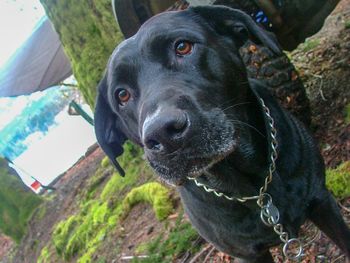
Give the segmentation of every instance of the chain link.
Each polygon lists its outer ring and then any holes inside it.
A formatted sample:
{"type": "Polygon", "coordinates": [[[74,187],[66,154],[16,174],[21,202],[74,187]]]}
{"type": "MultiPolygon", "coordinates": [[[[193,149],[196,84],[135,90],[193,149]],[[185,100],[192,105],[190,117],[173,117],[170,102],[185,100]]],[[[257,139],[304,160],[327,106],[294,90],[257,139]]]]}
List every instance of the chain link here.
{"type": "Polygon", "coordinates": [[[206,192],[210,193],[214,193],[215,195],[219,197],[223,197],[228,200],[231,201],[237,201],[243,203],[250,200],[256,200],[260,198],[260,196],[254,196],[244,197],[238,198],[240,197],[229,196],[223,193],[219,192],[214,189],[209,187],[204,184],[200,183],[196,178],[190,177],[186,177],[190,180],[194,181],[197,186],[203,188],[206,192]]]}
{"type": "Polygon", "coordinates": [[[278,146],[277,137],[277,130],[275,129],[274,120],[270,113],[269,108],[265,105],[264,100],[260,98],[260,102],[267,117],[270,130],[270,135],[271,139],[270,148],[271,149],[269,171],[264,181],[264,185],[259,189],[259,195],[246,197],[241,197],[229,196],[205,185],[199,182],[196,178],[188,177],[188,179],[194,181],[197,186],[203,188],[206,192],[215,194],[218,197],[222,197],[230,201],[237,201],[243,203],[252,200],[256,200],[257,204],[260,208],[260,217],[263,223],[268,226],[273,228],[274,232],[279,236],[280,240],[284,243],[283,250],[284,256],[291,260],[295,260],[299,259],[303,252],[303,247],[301,241],[296,238],[289,238],[289,234],[284,230],[283,225],[279,222],[280,216],[278,208],[273,203],[271,195],[267,193],[267,189],[273,178],[273,174],[276,170],[276,161],[278,156],[277,151],[278,146]],[[292,245],[296,246],[296,249],[292,249],[292,245]]]}

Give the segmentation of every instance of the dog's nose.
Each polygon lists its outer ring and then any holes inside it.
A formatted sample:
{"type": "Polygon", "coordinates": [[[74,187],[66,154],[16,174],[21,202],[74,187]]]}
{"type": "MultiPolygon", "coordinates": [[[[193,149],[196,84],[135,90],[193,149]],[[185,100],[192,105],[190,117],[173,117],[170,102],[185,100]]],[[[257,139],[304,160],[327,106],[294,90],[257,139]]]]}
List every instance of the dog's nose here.
{"type": "Polygon", "coordinates": [[[146,123],[145,122],[143,133],[143,141],[146,148],[154,152],[158,152],[169,153],[179,148],[182,144],[187,130],[189,125],[189,121],[186,113],[180,110],[173,110],[169,111],[163,111],[159,113],[146,123]]]}

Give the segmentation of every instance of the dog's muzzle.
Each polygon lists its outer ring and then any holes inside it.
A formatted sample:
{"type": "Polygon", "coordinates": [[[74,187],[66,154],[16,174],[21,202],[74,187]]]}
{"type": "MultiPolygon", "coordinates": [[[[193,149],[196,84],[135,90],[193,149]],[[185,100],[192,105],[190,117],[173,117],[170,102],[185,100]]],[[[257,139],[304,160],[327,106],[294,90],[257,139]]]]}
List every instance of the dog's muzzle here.
{"type": "Polygon", "coordinates": [[[233,125],[226,117],[222,110],[215,108],[207,112],[188,109],[182,109],[178,108],[174,105],[160,107],[155,111],[147,116],[144,121],[140,133],[145,152],[145,156],[153,169],[165,182],[175,185],[181,184],[188,176],[193,177],[198,176],[218,162],[222,160],[234,150],[236,145],[235,132],[233,125]]]}

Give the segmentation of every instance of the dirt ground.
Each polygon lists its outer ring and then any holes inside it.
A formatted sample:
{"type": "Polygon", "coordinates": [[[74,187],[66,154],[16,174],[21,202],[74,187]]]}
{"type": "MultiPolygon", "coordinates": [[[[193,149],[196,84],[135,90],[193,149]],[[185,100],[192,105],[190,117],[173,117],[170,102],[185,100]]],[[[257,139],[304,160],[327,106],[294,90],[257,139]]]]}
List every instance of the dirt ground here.
{"type": "MultiPolygon", "coordinates": [[[[350,159],[350,125],[344,121],[344,107],[350,103],[350,27],[343,26],[350,21],[350,0],[342,0],[337,8],[327,20],[322,30],[310,39],[318,44],[309,50],[304,44],[291,53],[292,60],[299,72],[306,86],[312,109],[312,130],[320,145],[327,167],[335,167],[342,162],[350,159]]],[[[84,158],[65,174],[59,184],[54,198],[48,203],[47,210],[49,214],[38,222],[29,222],[29,232],[24,239],[13,257],[13,261],[8,258],[4,262],[30,263],[35,262],[41,249],[51,237],[51,230],[55,223],[70,214],[76,209],[74,199],[79,189],[83,188],[87,178],[95,172],[104,155],[98,147],[84,158]]],[[[129,256],[133,256],[137,246],[142,243],[155,237],[162,232],[166,233],[164,224],[157,221],[150,206],[142,203],[133,208],[131,212],[112,236],[112,240],[99,249],[98,253],[105,256],[107,262],[130,262],[129,256]]],[[[344,263],[345,259],[339,250],[321,233],[309,222],[302,227],[301,234],[305,242],[305,255],[302,261],[304,263],[322,262],[327,263],[344,263]]],[[[174,260],[174,262],[188,263],[203,262],[233,262],[232,258],[219,252],[202,240],[196,240],[197,244],[201,244],[201,250],[195,255],[187,254],[180,258],[174,260]]],[[[339,202],[343,215],[350,226],[350,198],[339,202]]],[[[275,257],[275,262],[283,262],[280,248],[275,248],[271,250],[275,257]]],[[[176,212],[169,220],[170,224],[176,219],[176,212]]]]}
{"type": "Polygon", "coordinates": [[[72,215],[77,208],[75,200],[79,189],[83,189],[89,176],[93,175],[99,166],[103,157],[105,156],[101,149],[94,147],[86,157],[80,159],[72,168],[67,171],[58,183],[54,185],[57,189],[49,201],[44,203],[46,213],[42,220],[38,220],[39,215],[34,214],[31,221],[29,223],[28,232],[20,244],[18,249],[11,262],[16,263],[31,263],[36,261],[40,254],[41,249],[48,243],[51,238],[51,233],[54,225],[68,216],[66,215],[72,215]]]}
{"type": "Polygon", "coordinates": [[[14,246],[14,241],[12,241],[9,237],[0,234],[0,260],[4,257],[11,248],[12,247],[14,246]]]}

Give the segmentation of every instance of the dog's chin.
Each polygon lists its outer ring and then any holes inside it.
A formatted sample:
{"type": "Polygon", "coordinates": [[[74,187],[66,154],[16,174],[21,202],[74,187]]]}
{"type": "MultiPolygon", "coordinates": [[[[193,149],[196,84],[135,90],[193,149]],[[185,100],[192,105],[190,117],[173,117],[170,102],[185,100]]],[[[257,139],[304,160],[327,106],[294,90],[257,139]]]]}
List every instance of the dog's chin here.
{"type": "Polygon", "coordinates": [[[184,155],[180,153],[174,157],[170,160],[164,159],[160,160],[154,157],[150,157],[146,155],[150,165],[162,181],[173,186],[179,186],[183,184],[189,177],[194,178],[198,177],[204,173],[231,154],[235,150],[236,146],[235,140],[232,140],[231,143],[212,153],[204,155],[197,155],[201,151],[196,151],[191,155],[184,155]]]}

